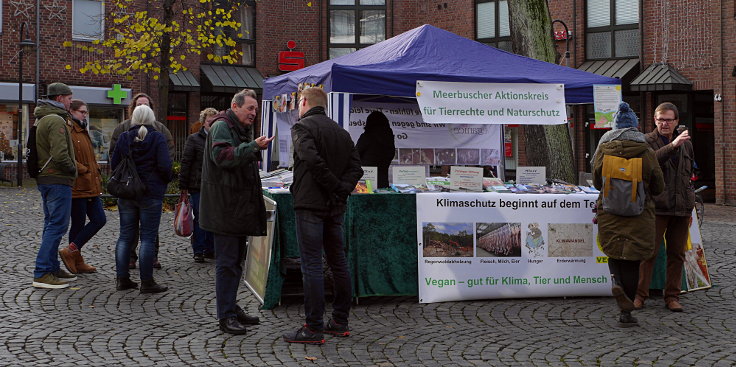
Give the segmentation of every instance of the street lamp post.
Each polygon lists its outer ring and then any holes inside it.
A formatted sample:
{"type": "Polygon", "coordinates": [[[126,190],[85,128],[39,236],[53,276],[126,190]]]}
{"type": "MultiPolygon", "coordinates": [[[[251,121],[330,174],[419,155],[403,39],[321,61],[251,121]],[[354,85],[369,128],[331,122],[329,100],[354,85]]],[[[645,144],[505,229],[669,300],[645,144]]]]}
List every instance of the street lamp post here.
{"type": "Polygon", "coordinates": [[[35,44],[28,36],[26,28],[26,22],[22,22],[20,26],[19,41],[18,45],[19,47],[18,66],[19,80],[19,94],[17,119],[18,123],[17,130],[17,186],[22,187],[23,172],[22,157],[23,153],[22,148],[22,133],[23,129],[22,126],[23,118],[22,120],[23,110],[23,58],[24,50],[35,46],[35,44]],[[24,40],[24,32],[26,37],[24,40]]]}

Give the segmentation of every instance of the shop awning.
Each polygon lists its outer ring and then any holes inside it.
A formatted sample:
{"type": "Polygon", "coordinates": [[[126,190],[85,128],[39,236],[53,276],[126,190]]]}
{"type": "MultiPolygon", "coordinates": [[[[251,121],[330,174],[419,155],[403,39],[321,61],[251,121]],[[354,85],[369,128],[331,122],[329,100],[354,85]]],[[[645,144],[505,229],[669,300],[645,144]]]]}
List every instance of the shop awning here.
{"type": "Polygon", "coordinates": [[[580,70],[589,72],[608,77],[617,78],[622,80],[623,84],[627,84],[629,82],[635,77],[639,70],[639,58],[634,59],[600,60],[587,61],[578,68],[580,70]]]}
{"type": "Polygon", "coordinates": [[[169,76],[171,87],[170,87],[172,91],[199,91],[200,87],[199,83],[193,74],[188,70],[180,71],[176,73],[170,73],[169,76]]]}
{"type": "Polygon", "coordinates": [[[682,75],[673,67],[664,63],[655,63],[651,65],[631,82],[631,90],[643,92],[660,91],[688,91],[692,90],[692,83],[682,75]]]}
{"type": "Polygon", "coordinates": [[[253,89],[258,93],[262,92],[263,84],[263,78],[259,71],[255,68],[233,65],[201,65],[201,69],[205,77],[203,81],[204,87],[210,91],[214,92],[231,93],[235,93],[245,88],[253,89]]]}

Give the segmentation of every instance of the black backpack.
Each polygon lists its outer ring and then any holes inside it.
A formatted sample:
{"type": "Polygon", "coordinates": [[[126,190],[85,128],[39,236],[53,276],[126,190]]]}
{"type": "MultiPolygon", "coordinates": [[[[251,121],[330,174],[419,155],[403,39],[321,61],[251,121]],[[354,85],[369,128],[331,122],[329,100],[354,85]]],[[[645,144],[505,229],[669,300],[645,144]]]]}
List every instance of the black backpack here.
{"type": "Polygon", "coordinates": [[[147,188],[140,178],[137,172],[136,167],[131,155],[132,147],[128,146],[128,154],[124,156],[120,162],[113,171],[107,185],[107,189],[110,194],[118,198],[131,199],[135,200],[141,198],[146,194],[147,188]]]}
{"type": "Polygon", "coordinates": [[[39,159],[38,154],[36,142],[36,137],[37,127],[35,124],[30,128],[26,148],[26,165],[30,178],[37,178],[40,173],[50,162],[52,158],[50,157],[43,166],[39,168],[38,159],[39,159]]]}

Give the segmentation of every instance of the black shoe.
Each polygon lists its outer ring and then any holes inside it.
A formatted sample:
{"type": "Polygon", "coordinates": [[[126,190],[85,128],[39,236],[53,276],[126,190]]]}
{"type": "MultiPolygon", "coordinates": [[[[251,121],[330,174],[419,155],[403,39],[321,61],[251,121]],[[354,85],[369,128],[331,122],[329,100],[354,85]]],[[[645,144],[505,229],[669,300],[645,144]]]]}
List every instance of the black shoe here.
{"type": "Polygon", "coordinates": [[[323,332],[332,335],[342,337],[346,337],[350,335],[350,330],[347,324],[341,324],[334,322],[331,318],[325,326],[323,332]]]}
{"type": "Polygon", "coordinates": [[[139,288],[137,283],[132,281],[129,277],[124,277],[126,278],[116,278],[116,287],[117,291],[121,291],[131,289],[135,289],[139,288]]]}
{"type": "Polygon", "coordinates": [[[201,253],[197,253],[196,255],[195,253],[193,257],[195,262],[200,263],[204,263],[205,261],[204,255],[201,253]]]}
{"type": "Polygon", "coordinates": [[[157,269],[161,269],[162,268],[161,264],[158,259],[159,258],[155,257],[153,263],[153,268],[157,269]]]}
{"type": "Polygon", "coordinates": [[[140,293],[158,293],[167,291],[169,289],[165,286],[163,286],[156,283],[155,280],[151,279],[152,280],[142,280],[141,282],[140,293]]]}
{"type": "Polygon", "coordinates": [[[215,257],[215,256],[214,252],[204,252],[204,258],[209,259],[214,259],[215,257]]]}
{"type": "Polygon", "coordinates": [[[247,315],[243,309],[239,306],[236,306],[236,315],[237,319],[241,324],[246,325],[257,325],[260,323],[259,318],[255,316],[251,316],[247,315]]]}
{"type": "Polygon", "coordinates": [[[246,333],[246,327],[238,321],[237,317],[232,317],[219,320],[219,324],[220,330],[226,333],[237,335],[241,335],[246,333]]]}
{"type": "Polygon", "coordinates": [[[311,330],[305,325],[294,332],[284,334],[282,339],[286,342],[291,343],[318,344],[320,345],[326,343],[322,332],[316,332],[311,330]]]}
{"type": "Polygon", "coordinates": [[[630,312],[622,312],[619,316],[618,322],[618,326],[624,328],[638,326],[638,320],[634,317],[632,316],[630,312]]]}

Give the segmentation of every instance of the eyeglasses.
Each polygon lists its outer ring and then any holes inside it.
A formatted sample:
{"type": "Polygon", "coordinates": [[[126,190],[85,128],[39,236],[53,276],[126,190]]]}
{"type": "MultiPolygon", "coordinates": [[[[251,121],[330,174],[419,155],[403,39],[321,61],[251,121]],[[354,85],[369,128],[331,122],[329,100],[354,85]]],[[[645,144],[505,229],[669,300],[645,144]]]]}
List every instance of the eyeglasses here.
{"type": "Polygon", "coordinates": [[[89,111],[85,110],[77,110],[75,111],[85,115],[89,115],[89,111]]]}
{"type": "Polygon", "coordinates": [[[671,123],[677,121],[677,119],[665,119],[657,118],[656,121],[662,123],[671,123]]]}

